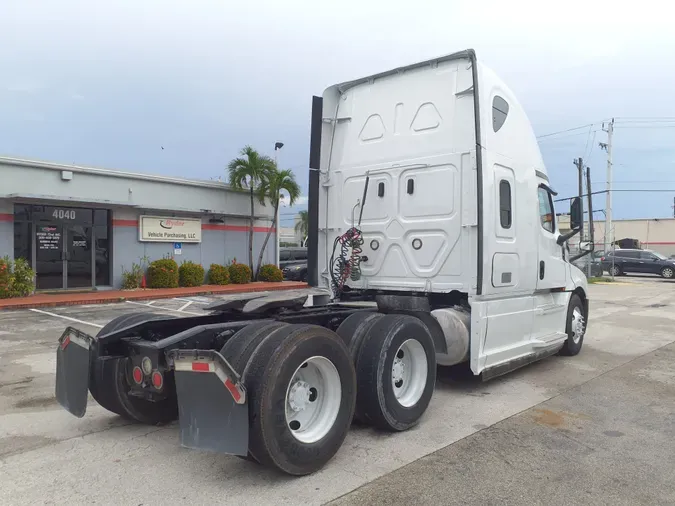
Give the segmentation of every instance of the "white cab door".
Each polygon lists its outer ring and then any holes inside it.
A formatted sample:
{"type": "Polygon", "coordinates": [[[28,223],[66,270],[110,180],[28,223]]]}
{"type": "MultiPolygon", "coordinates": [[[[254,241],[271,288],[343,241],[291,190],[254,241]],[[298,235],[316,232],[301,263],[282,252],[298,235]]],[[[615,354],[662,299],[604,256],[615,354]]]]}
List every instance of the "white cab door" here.
{"type": "Polygon", "coordinates": [[[564,331],[568,294],[562,291],[565,287],[568,274],[568,264],[563,258],[563,250],[561,245],[557,244],[558,233],[552,192],[543,184],[537,188],[539,215],[539,226],[536,232],[538,252],[537,275],[537,289],[535,293],[532,338],[533,351],[546,348],[555,344],[565,337],[564,331]]]}

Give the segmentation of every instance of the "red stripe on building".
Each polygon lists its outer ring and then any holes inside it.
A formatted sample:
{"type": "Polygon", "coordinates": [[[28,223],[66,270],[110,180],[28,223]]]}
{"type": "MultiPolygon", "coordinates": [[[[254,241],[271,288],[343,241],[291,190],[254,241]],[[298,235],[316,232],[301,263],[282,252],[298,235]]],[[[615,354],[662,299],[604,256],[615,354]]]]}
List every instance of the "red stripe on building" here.
{"type": "Polygon", "coordinates": [[[6,214],[0,213],[0,222],[12,222],[14,221],[14,217],[13,214],[6,214]]]}
{"type": "Polygon", "coordinates": [[[138,227],[138,221],[136,220],[131,220],[113,219],[112,222],[113,226],[122,227],[138,227]]]}
{"type": "MultiPolygon", "coordinates": [[[[208,224],[202,224],[202,230],[222,231],[226,231],[249,232],[249,226],[243,225],[208,224]]],[[[113,226],[120,227],[138,227],[139,223],[137,220],[128,220],[116,219],[112,221],[113,226]]],[[[275,228],[265,227],[261,227],[254,227],[254,232],[266,233],[270,231],[270,228],[274,233],[275,228]]],[[[1,217],[4,215],[0,215],[0,221],[2,221],[1,217]]],[[[13,216],[9,215],[12,220],[13,220],[13,216]]]]}
{"type": "MultiPolygon", "coordinates": [[[[216,224],[202,224],[202,230],[207,230],[230,231],[248,232],[250,228],[249,226],[230,225],[216,224]]],[[[274,231],[274,228],[266,227],[254,227],[254,232],[261,232],[266,233],[270,231],[270,230],[274,231]]]]}

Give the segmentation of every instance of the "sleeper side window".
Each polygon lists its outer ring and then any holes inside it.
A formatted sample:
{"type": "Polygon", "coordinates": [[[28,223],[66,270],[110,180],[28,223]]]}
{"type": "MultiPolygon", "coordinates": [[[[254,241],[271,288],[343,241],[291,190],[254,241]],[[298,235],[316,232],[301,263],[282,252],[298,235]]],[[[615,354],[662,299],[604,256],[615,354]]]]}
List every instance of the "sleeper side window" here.
{"type": "Polygon", "coordinates": [[[511,190],[511,184],[506,180],[501,180],[499,186],[499,200],[500,222],[502,228],[509,229],[512,224],[512,213],[511,190]]]}

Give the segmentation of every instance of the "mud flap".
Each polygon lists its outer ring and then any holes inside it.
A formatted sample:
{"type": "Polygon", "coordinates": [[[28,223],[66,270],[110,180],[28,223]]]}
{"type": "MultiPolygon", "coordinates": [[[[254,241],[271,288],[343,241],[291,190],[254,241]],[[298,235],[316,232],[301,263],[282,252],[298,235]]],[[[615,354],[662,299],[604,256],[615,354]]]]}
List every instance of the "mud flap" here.
{"type": "Polygon", "coordinates": [[[60,337],[57,352],[56,385],[55,393],[58,403],[69,412],[79,418],[85,416],[88,399],[89,371],[90,360],[89,353],[91,344],[94,338],[72,327],[68,327],[60,337]]]}
{"type": "Polygon", "coordinates": [[[248,409],[246,393],[239,376],[219,353],[215,351],[187,350],[173,350],[167,354],[169,362],[173,361],[178,405],[179,409],[180,439],[181,445],[188,448],[245,456],[248,452],[248,409]]]}

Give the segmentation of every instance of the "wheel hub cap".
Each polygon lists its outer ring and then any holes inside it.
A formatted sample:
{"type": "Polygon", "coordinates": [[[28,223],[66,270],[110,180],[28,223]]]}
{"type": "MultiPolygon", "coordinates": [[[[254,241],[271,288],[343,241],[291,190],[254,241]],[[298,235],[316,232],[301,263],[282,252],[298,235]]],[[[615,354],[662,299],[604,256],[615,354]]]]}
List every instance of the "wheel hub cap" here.
{"type": "Polygon", "coordinates": [[[310,386],[307,382],[301,381],[296,381],[294,385],[291,388],[288,398],[289,404],[292,410],[296,412],[304,410],[310,401],[310,386]]]}
{"type": "Polygon", "coordinates": [[[392,378],[395,383],[399,383],[403,380],[405,373],[405,365],[402,360],[396,358],[393,365],[392,370],[392,378]]]}

